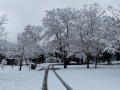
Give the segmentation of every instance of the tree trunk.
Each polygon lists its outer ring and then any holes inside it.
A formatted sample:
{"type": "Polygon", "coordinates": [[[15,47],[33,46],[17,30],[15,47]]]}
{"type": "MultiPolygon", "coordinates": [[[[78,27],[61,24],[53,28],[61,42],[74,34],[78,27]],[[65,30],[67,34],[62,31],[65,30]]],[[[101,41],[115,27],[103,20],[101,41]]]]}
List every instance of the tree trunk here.
{"type": "Polygon", "coordinates": [[[31,64],[30,62],[29,65],[29,72],[30,70],[31,66],[30,68],[31,64]]]}
{"type": "Polygon", "coordinates": [[[4,67],[2,64],[2,71],[4,67]]]}
{"type": "Polygon", "coordinates": [[[80,62],[79,58],[78,60],[77,58],[76,63],[79,64],[80,62]]]}
{"type": "Polygon", "coordinates": [[[67,65],[69,65],[70,61],[70,59],[67,59],[67,65]]]}
{"type": "Polygon", "coordinates": [[[63,58],[64,60],[64,69],[67,68],[67,60],[65,54],[63,58]]]}
{"type": "Polygon", "coordinates": [[[19,71],[21,71],[22,65],[22,63],[20,63],[19,71]]]}
{"type": "Polygon", "coordinates": [[[20,63],[19,71],[21,71],[22,65],[22,58],[21,56],[20,63]]]}
{"type": "Polygon", "coordinates": [[[110,63],[110,59],[108,59],[108,65],[110,65],[111,61],[110,63]]]}
{"type": "Polygon", "coordinates": [[[81,64],[83,64],[83,59],[81,59],[81,64]]]}
{"type": "Polygon", "coordinates": [[[87,55],[87,68],[89,68],[89,57],[87,55]]]}
{"type": "Polygon", "coordinates": [[[98,57],[96,57],[95,62],[95,68],[97,68],[98,57]]]}

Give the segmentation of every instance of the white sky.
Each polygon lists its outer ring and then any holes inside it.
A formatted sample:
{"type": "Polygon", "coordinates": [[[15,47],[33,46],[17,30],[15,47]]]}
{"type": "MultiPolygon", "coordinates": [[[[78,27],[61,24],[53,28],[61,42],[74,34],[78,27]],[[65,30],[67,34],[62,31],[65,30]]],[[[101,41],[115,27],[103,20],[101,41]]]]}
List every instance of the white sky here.
{"type": "Polygon", "coordinates": [[[19,33],[23,31],[24,30],[24,26],[28,25],[26,24],[36,25],[40,25],[41,23],[42,17],[46,16],[45,15],[45,10],[50,10],[54,8],[65,8],[69,7],[74,8],[81,9],[84,4],[87,4],[98,3],[105,9],[106,9],[108,5],[113,5],[114,7],[118,6],[118,5],[120,1],[118,0],[0,0],[0,16],[4,14],[7,14],[7,18],[10,19],[6,22],[8,23],[6,27],[6,31],[10,32],[7,37],[7,40],[11,42],[16,42],[17,40],[17,33],[19,33]]]}

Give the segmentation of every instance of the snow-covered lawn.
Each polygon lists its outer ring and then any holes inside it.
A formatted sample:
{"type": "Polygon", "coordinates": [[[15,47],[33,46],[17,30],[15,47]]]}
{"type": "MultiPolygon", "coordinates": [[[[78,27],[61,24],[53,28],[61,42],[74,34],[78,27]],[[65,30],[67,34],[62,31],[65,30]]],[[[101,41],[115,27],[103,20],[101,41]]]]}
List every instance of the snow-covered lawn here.
{"type": "Polygon", "coordinates": [[[62,78],[65,82],[73,88],[73,90],[120,90],[120,65],[98,65],[98,68],[96,69],[95,70],[94,65],[90,65],[90,68],[88,69],[87,70],[86,65],[69,65],[67,69],[63,69],[63,66],[59,66],[61,65],[57,66],[54,67],[60,68],[62,67],[62,69],[60,70],[56,70],[56,71],[62,78]]]}
{"type": "Polygon", "coordinates": [[[38,71],[39,68],[42,68],[40,67],[38,67],[37,70],[33,70],[29,71],[29,68],[27,66],[23,66],[22,69],[22,71],[19,71],[19,67],[18,66],[14,66],[13,71],[11,67],[12,66],[5,66],[4,70],[3,71],[0,65],[0,90],[41,90],[42,84],[43,83],[44,71],[38,71]]]}
{"type": "MultiPolygon", "coordinates": [[[[120,85],[119,87],[120,81],[120,65],[98,65],[98,68],[96,69],[95,70],[94,65],[90,65],[90,68],[88,69],[87,70],[86,65],[68,65],[68,68],[64,70],[62,65],[56,65],[55,68],[62,68],[56,71],[63,80],[74,90],[120,90],[120,85]]],[[[45,71],[44,70],[40,71],[37,70],[43,67],[38,67],[36,68],[38,69],[29,71],[29,70],[28,66],[23,66],[21,71],[17,70],[19,69],[18,66],[14,66],[13,71],[11,67],[12,66],[5,66],[4,70],[3,71],[0,65],[0,90],[41,90],[43,82],[44,74],[45,71]]],[[[49,70],[48,77],[48,90],[66,90],[64,86],[61,83],[58,78],[57,78],[52,70],[49,70]]],[[[45,69],[48,65],[49,64],[47,64],[42,64],[39,66],[44,66],[45,69]]]]}

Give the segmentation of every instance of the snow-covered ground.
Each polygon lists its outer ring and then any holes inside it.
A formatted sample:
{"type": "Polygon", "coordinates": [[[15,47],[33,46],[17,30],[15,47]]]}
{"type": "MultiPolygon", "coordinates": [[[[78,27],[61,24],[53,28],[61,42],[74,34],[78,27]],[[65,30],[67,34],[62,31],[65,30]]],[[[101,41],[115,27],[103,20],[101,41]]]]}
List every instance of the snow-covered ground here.
{"type": "Polygon", "coordinates": [[[98,68],[96,69],[95,70],[94,65],[90,65],[90,68],[88,69],[87,70],[86,65],[69,65],[67,69],[63,69],[63,67],[63,66],[58,65],[60,66],[56,66],[54,67],[61,68],[62,66],[62,69],[60,70],[56,70],[56,71],[61,77],[65,82],[73,88],[73,90],[120,90],[120,85],[119,87],[120,81],[120,65],[98,65],[98,68]]]}
{"type": "Polygon", "coordinates": [[[5,66],[5,67],[3,71],[0,65],[0,90],[41,90],[42,84],[43,83],[44,71],[38,71],[39,68],[42,68],[40,67],[38,67],[37,70],[31,70],[30,72],[28,66],[24,66],[22,67],[22,71],[19,71],[19,67],[18,66],[14,66],[12,70],[11,66],[5,66]]]}
{"type": "MultiPolygon", "coordinates": [[[[66,89],[60,81],[56,76],[53,71],[54,70],[49,70],[48,79],[48,90],[66,90],[66,89]]],[[[52,67],[53,66],[49,67],[52,68],[52,67]]]]}
{"type": "MultiPolygon", "coordinates": [[[[73,90],[120,90],[119,83],[120,85],[120,65],[98,65],[98,68],[96,69],[95,70],[94,65],[90,65],[90,68],[88,69],[87,70],[86,65],[69,65],[67,69],[63,69],[63,66],[61,65],[56,65],[55,68],[62,68],[56,71],[59,75],[67,84],[73,88],[73,90]]],[[[19,70],[18,66],[14,66],[13,71],[11,67],[12,66],[5,66],[4,70],[3,71],[0,65],[0,90],[41,90],[43,82],[44,74],[45,71],[44,70],[40,71],[37,70],[43,67],[38,67],[36,68],[38,69],[29,71],[29,69],[27,66],[23,66],[22,71],[19,71],[19,70]]],[[[66,90],[59,80],[55,75],[53,71],[51,70],[49,70],[48,77],[48,90],[66,90]]],[[[44,66],[45,69],[49,64],[42,64],[39,66],[44,66]]]]}

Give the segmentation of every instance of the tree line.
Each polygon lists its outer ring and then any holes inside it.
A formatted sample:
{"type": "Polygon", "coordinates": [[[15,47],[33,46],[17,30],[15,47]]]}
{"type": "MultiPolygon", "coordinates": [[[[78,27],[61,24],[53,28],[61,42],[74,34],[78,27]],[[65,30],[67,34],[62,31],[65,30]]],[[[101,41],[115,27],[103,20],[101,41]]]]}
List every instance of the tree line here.
{"type": "MultiPolygon", "coordinates": [[[[94,56],[95,62],[95,68],[97,68],[97,63],[102,52],[103,53],[108,53],[105,55],[119,53],[120,51],[120,4],[116,10],[113,6],[108,6],[107,10],[112,14],[110,15],[107,14],[105,9],[102,8],[100,4],[94,3],[95,4],[83,5],[82,9],[70,8],[71,7],[65,8],[58,8],[50,10],[47,10],[45,15],[42,20],[42,25],[38,26],[28,25],[26,25],[24,31],[17,36],[18,42],[16,46],[17,48],[18,49],[12,51],[16,51],[19,56],[20,60],[20,67],[22,66],[23,58],[33,58],[33,57],[37,59],[40,55],[44,55],[47,56],[49,52],[50,53],[57,53],[64,64],[64,68],[67,68],[67,64],[71,61],[68,59],[72,56],[79,57],[77,58],[82,58],[86,61],[87,67],[88,68],[89,68],[90,58],[94,56]]],[[[109,57],[108,59],[108,64],[109,62],[109,57]]]]}

